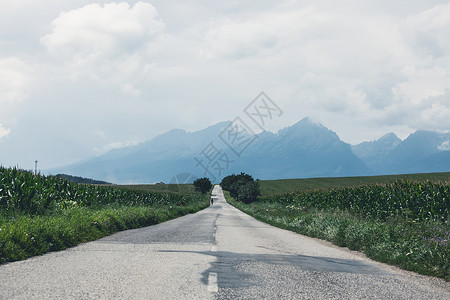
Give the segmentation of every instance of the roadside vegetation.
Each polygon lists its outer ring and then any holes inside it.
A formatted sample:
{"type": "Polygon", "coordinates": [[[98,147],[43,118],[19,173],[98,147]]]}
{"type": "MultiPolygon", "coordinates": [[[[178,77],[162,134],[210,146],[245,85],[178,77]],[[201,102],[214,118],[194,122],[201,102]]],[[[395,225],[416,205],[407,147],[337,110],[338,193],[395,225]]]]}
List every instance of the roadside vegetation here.
{"type": "Polygon", "coordinates": [[[139,184],[125,185],[115,186],[121,188],[147,192],[166,193],[178,195],[186,195],[197,194],[195,188],[193,184],[171,184],[160,183],[156,184],[139,184]]]}
{"type": "Polygon", "coordinates": [[[97,180],[96,180],[89,178],[85,178],[78,176],[74,176],[66,174],[58,174],[54,176],[57,177],[59,177],[67,180],[68,181],[76,183],[90,184],[105,185],[111,185],[113,184],[105,181],[97,180]]]}
{"type": "Polygon", "coordinates": [[[259,196],[261,195],[259,188],[259,182],[254,180],[252,176],[244,173],[236,175],[236,174],[229,175],[222,179],[220,186],[225,190],[229,192],[232,197],[241,202],[246,203],[251,203],[257,201],[259,196]]]}
{"type": "MultiPolygon", "coordinates": [[[[303,186],[296,192],[276,194],[267,190],[256,202],[248,204],[229,198],[230,203],[245,212],[267,223],[305,235],[330,241],[339,246],[363,252],[370,258],[423,274],[442,278],[450,282],[450,228],[449,224],[450,202],[450,177],[441,182],[433,181],[413,181],[397,178],[394,182],[342,187],[327,187],[325,181],[320,188],[303,186]]],[[[277,190],[276,186],[271,182],[271,191],[277,190]]],[[[377,178],[369,177],[367,183],[377,178]]],[[[316,179],[315,184],[319,184],[320,179],[316,179]]],[[[278,181],[282,185],[291,184],[278,181]]],[[[261,187],[266,184],[263,180],[261,187]]]]}
{"type": "Polygon", "coordinates": [[[203,209],[209,205],[209,197],[194,191],[193,185],[182,189],[193,190],[189,193],[167,192],[162,193],[128,187],[110,186],[101,186],[72,183],[62,178],[56,177],[35,176],[32,172],[17,169],[0,167],[0,263],[20,260],[50,251],[61,250],[85,242],[94,240],[118,231],[146,226],[155,224],[203,209]]]}
{"type": "Polygon", "coordinates": [[[203,177],[205,178],[200,178],[195,180],[193,183],[195,190],[202,193],[202,194],[206,194],[208,192],[212,189],[212,184],[209,178],[203,177]]]}
{"type": "Polygon", "coordinates": [[[329,190],[335,188],[354,187],[381,184],[386,184],[393,183],[399,180],[407,180],[411,182],[419,181],[444,182],[450,181],[450,172],[442,172],[440,173],[425,173],[413,174],[391,175],[369,176],[341,177],[314,178],[296,179],[267,180],[259,181],[261,193],[264,195],[274,195],[286,193],[310,191],[311,190],[329,190]]]}

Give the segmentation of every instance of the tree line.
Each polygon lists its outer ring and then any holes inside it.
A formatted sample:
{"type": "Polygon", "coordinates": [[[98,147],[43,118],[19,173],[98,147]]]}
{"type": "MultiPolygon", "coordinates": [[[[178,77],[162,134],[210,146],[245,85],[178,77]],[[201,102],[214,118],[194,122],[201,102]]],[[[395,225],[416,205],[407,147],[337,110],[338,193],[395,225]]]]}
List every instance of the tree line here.
{"type": "MultiPolygon", "coordinates": [[[[230,175],[223,178],[220,185],[224,190],[228,191],[233,198],[238,201],[245,203],[250,203],[256,201],[260,194],[259,184],[250,174],[242,173],[237,175],[235,174],[230,175]]],[[[200,192],[204,194],[210,190],[212,186],[211,182],[209,178],[203,177],[205,178],[200,178],[194,181],[195,190],[200,192]]]]}

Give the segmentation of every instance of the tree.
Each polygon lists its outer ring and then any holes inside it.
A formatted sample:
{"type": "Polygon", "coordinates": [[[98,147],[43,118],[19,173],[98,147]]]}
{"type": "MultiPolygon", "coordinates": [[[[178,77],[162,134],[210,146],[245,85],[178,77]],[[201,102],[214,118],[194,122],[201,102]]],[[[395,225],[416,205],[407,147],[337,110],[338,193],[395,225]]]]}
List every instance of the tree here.
{"type": "Polygon", "coordinates": [[[258,182],[254,181],[250,182],[248,182],[238,187],[238,193],[237,200],[248,204],[257,201],[257,197],[260,195],[259,186],[258,182]]]}
{"type": "Polygon", "coordinates": [[[205,178],[200,178],[194,181],[194,187],[196,191],[200,191],[203,194],[205,194],[211,189],[212,185],[212,184],[209,178],[203,177],[205,178]]]}
{"type": "Polygon", "coordinates": [[[229,191],[231,196],[237,200],[246,203],[250,203],[258,200],[256,199],[260,194],[259,187],[259,183],[254,180],[252,176],[244,173],[237,175],[233,174],[228,176],[224,178],[220,184],[223,189],[229,191]]]}

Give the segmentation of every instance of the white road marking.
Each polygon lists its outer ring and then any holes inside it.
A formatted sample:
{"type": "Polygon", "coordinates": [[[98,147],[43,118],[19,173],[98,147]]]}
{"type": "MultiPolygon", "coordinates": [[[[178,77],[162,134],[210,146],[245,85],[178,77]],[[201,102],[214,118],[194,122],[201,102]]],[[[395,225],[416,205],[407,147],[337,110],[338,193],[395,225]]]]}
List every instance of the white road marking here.
{"type": "Polygon", "coordinates": [[[210,272],[208,278],[208,291],[211,292],[218,292],[217,275],[218,274],[214,272],[210,272]]]}

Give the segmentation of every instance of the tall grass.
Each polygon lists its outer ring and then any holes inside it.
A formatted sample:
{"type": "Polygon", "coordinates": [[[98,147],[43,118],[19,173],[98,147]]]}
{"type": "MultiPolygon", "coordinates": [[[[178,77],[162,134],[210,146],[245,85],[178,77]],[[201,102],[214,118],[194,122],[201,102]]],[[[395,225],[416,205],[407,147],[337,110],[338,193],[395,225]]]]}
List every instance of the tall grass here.
{"type": "Polygon", "coordinates": [[[371,185],[389,184],[399,180],[406,180],[411,182],[420,181],[429,181],[439,183],[450,182],[450,172],[444,172],[440,173],[430,173],[408,174],[390,175],[368,176],[344,177],[315,178],[293,179],[269,180],[259,181],[262,195],[275,195],[285,193],[302,192],[314,190],[327,190],[348,187],[355,187],[371,185]]]}
{"type": "Polygon", "coordinates": [[[336,189],[332,189],[327,191],[311,191],[268,196],[262,197],[261,201],[282,203],[288,205],[293,205],[297,207],[314,207],[318,209],[338,209],[344,211],[348,211],[359,216],[373,218],[378,220],[385,221],[390,218],[401,216],[414,220],[420,221],[425,220],[440,220],[443,222],[447,222],[450,212],[450,185],[434,183],[428,181],[422,182],[410,182],[406,180],[399,180],[394,183],[336,189]]]}
{"type": "Polygon", "coordinates": [[[364,252],[369,257],[379,261],[395,265],[405,269],[450,280],[450,228],[449,224],[450,202],[450,188],[448,183],[433,183],[428,181],[414,182],[400,180],[393,183],[335,189],[290,193],[275,195],[265,195],[257,202],[247,205],[237,201],[229,200],[233,205],[251,215],[270,224],[306,235],[331,241],[337,245],[364,252]]]}
{"type": "Polygon", "coordinates": [[[10,169],[0,167],[0,263],[8,262],[23,259],[50,251],[61,250],[79,243],[94,240],[117,231],[156,224],[173,218],[198,211],[210,205],[208,196],[197,193],[184,194],[180,193],[161,193],[107,186],[98,186],[72,183],[60,178],[54,177],[36,176],[30,172],[14,168],[10,169]]]}
{"type": "Polygon", "coordinates": [[[25,213],[31,215],[40,215],[52,210],[79,207],[100,207],[105,205],[116,204],[126,206],[144,206],[167,205],[186,205],[199,202],[203,197],[198,193],[194,193],[186,195],[171,193],[161,193],[105,186],[88,185],[72,183],[64,179],[56,177],[35,176],[32,172],[22,170],[14,168],[10,169],[0,167],[0,213],[4,215],[12,215],[18,213],[25,213]]]}

